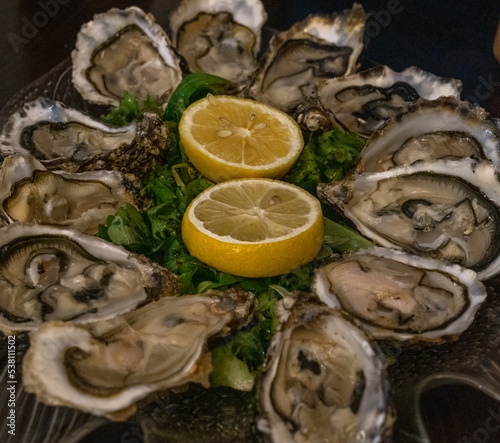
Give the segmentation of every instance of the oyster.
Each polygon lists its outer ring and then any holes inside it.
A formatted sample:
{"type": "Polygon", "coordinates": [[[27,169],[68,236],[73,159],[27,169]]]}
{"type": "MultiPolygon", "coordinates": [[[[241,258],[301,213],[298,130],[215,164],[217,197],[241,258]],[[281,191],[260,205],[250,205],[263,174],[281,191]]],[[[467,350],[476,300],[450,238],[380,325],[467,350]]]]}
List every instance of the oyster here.
{"type": "Polygon", "coordinates": [[[381,442],[390,434],[392,419],[389,408],[389,386],[386,376],[384,359],[376,346],[368,341],[364,333],[341,315],[340,311],[329,308],[310,294],[295,294],[284,299],[278,304],[277,311],[281,323],[273,338],[264,367],[259,394],[260,416],[258,427],[273,442],[308,442],[312,441],[345,442],[381,442]]]}
{"type": "Polygon", "coordinates": [[[474,271],[463,268],[458,265],[384,248],[375,248],[351,253],[321,267],[316,270],[312,287],[315,294],[330,307],[343,309],[363,327],[371,337],[376,339],[393,338],[400,340],[419,340],[442,341],[449,338],[457,338],[472,322],[477,311],[486,298],[486,290],[474,271]]]}
{"type": "Polygon", "coordinates": [[[293,113],[293,117],[302,129],[309,132],[322,131],[329,131],[337,126],[332,112],[323,106],[317,91],[318,90],[312,90],[310,94],[305,97],[297,107],[293,113]]]}
{"type": "Polygon", "coordinates": [[[182,387],[192,381],[208,386],[208,376],[211,371],[211,356],[207,349],[207,340],[214,336],[227,334],[234,327],[240,326],[247,321],[253,302],[253,294],[239,290],[230,290],[225,293],[218,291],[210,291],[201,295],[189,295],[181,297],[166,297],[107,322],[99,322],[84,326],[54,322],[47,323],[30,336],[31,345],[23,361],[23,378],[26,390],[35,393],[38,400],[49,404],[70,406],[96,415],[103,415],[114,420],[124,420],[135,412],[135,403],[155,391],[182,387]]]}
{"type": "Polygon", "coordinates": [[[459,160],[438,160],[431,162],[418,162],[412,165],[398,167],[384,172],[355,174],[341,182],[318,185],[318,195],[320,199],[337,207],[356,225],[359,231],[382,246],[406,249],[415,253],[460,264],[477,272],[481,280],[491,277],[500,271],[500,185],[498,172],[491,162],[467,158],[459,160]]]}
{"type": "Polygon", "coordinates": [[[60,320],[84,323],[113,317],[120,313],[127,312],[148,301],[164,296],[174,295],[180,291],[180,285],[175,275],[169,271],[139,255],[134,255],[122,248],[106,241],[70,230],[34,224],[14,223],[0,229],[0,331],[23,331],[36,329],[45,321],[60,320]]]}
{"type": "Polygon", "coordinates": [[[318,93],[324,107],[332,112],[336,122],[345,129],[358,133],[364,136],[368,136],[385,121],[398,114],[401,108],[422,98],[433,100],[443,96],[453,96],[459,99],[463,84],[458,80],[440,77],[415,67],[408,68],[401,72],[396,72],[386,66],[379,66],[358,73],[336,78],[322,80],[318,85],[318,93]]]}
{"type": "Polygon", "coordinates": [[[173,44],[186,61],[190,70],[194,72],[203,72],[227,79],[234,83],[243,83],[249,80],[258,67],[257,58],[261,44],[261,30],[268,17],[260,0],[183,0],[170,17],[170,24],[173,44]]]}
{"type": "Polygon", "coordinates": [[[160,104],[166,102],[173,91],[183,78],[179,59],[172,47],[169,37],[153,18],[137,7],[130,7],[123,10],[115,8],[94,16],[93,20],[83,25],[77,37],[76,46],[72,53],[72,77],[74,85],[84,99],[94,103],[117,106],[125,90],[143,101],[148,96],[155,98],[160,104]]]}
{"type": "Polygon", "coordinates": [[[362,49],[362,44],[366,15],[361,5],[354,2],[352,9],[338,14],[326,15],[312,15],[294,25],[287,31],[282,32],[272,38],[265,61],[256,78],[249,89],[249,94],[252,98],[271,105],[289,113],[293,112],[300,103],[316,85],[319,79],[337,77],[352,73],[357,67],[357,61],[362,49]]]}
{"type": "Polygon", "coordinates": [[[98,225],[106,222],[107,217],[116,213],[117,209],[126,203],[135,204],[136,200],[135,194],[128,190],[123,177],[118,171],[100,171],[77,173],[66,173],[62,171],[53,172],[46,169],[43,165],[30,155],[14,154],[6,158],[0,168],[0,213],[6,221],[11,223],[16,221],[43,224],[47,224],[74,229],[90,235],[96,235],[98,231],[98,225]]]}
{"type": "Polygon", "coordinates": [[[379,172],[401,165],[406,165],[419,161],[472,157],[490,159],[500,170],[500,125],[498,120],[493,118],[483,108],[469,102],[460,101],[453,97],[443,97],[432,101],[422,99],[408,106],[395,117],[390,119],[371,135],[361,153],[357,168],[357,172],[379,172]]]}
{"type": "Polygon", "coordinates": [[[42,98],[25,104],[21,110],[11,116],[0,134],[0,150],[5,154],[18,153],[34,155],[48,169],[62,169],[72,172],[80,172],[90,170],[114,169],[127,173],[133,173],[140,177],[152,168],[155,162],[159,162],[170,144],[166,129],[160,117],[155,114],[146,113],[142,121],[118,128],[106,125],[75,109],[70,108],[59,102],[42,98]]]}

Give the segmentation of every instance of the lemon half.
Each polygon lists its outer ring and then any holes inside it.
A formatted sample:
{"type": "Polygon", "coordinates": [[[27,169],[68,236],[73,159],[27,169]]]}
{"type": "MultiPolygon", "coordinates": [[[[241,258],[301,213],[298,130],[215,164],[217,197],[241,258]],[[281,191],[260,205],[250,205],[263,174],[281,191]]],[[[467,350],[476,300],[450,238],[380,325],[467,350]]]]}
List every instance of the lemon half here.
{"type": "Polygon", "coordinates": [[[210,95],[189,106],[183,114],[179,126],[180,139],[186,153],[191,162],[201,173],[214,182],[219,182],[231,179],[256,177],[277,178],[284,176],[296,161],[304,145],[302,134],[298,124],[287,114],[270,106],[252,100],[229,96],[214,96],[210,95]]]}
{"type": "Polygon", "coordinates": [[[244,277],[263,277],[283,274],[312,260],[320,250],[323,240],[324,228],[320,202],[309,193],[294,185],[272,179],[239,179],[217,184],[206,190],[193,200],[184,215],[182,222],[182,238],[191,255],[221,271],[244,277]]]}

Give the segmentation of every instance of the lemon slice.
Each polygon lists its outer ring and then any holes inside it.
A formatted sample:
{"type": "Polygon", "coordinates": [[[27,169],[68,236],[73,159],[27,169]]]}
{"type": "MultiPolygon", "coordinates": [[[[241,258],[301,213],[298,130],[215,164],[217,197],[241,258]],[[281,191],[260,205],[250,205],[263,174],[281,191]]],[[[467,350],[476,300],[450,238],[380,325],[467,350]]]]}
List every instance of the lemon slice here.
{"type": "Polygon", "coordinates": [[[184,112],[179,125],[180,140],[190,161],[200,172],[212,181],[219,182],[231,179],[256,177],[279,178],[285,175],[297,159],[304,145],[301,131],[297,123],[287,114],[270,106],[248,99],[244,99],[231,96],[209,96],[190,105],[184,112]]]}
{"type": "Polygon", "coordinates": [[[258,178],[233,180],[215,185],[206,190],[193,200],[184,215],[182,222],[182,238],[191,255],[219,270],[235,275],[247,277],[263,277],[283,274],[312,260],[320,250],[323,239],[323,219],[319,201],[309,193],[293,185],[275,180],[258,178]]]}

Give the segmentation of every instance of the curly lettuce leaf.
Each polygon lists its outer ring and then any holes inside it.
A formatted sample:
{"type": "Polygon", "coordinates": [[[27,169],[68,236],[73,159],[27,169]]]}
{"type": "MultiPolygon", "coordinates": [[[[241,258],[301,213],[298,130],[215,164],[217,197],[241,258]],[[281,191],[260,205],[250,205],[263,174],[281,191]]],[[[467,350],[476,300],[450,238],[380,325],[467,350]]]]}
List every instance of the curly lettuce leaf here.
{"type": "Polygon", "coordinates": [[[364,144],[364,140],[356,134],[345,131],[335,127],[333,130],[321,133],[314,133],[310,134],[300,155],[297,161],[284,178],[284,181],[292,183],[308,191],[313,195],[316,195],[316,188],[319,183],[329,182],[333,180],[341,180],[350,172],[356,163],[360,152],[364,144]]]}
{"type": "Polygon", "coordinates": [[[123,207],[119,208],[117,212],[114,216],[109,216],[106,221],[106,225],[99,225],[99,236],[111,242],[125,247],[134,252],[141,253],[148,252],[154,247],[154,243],[150,226],[144,212],[140,211],[131,204],[126,203],[123,207]]]}
{"type": "Polygon", "coordinates": [[[145,112],[157,113],[161,118],[163,114],[157,102],[154,98],[148,96],[141,104],[138,98],[125,91],[119,105],[111,110],[108,114],[102,115],[100,116],[100,120],[104,123],[119,127],[127,125],[134,121],[142,120],[145,112]]]}

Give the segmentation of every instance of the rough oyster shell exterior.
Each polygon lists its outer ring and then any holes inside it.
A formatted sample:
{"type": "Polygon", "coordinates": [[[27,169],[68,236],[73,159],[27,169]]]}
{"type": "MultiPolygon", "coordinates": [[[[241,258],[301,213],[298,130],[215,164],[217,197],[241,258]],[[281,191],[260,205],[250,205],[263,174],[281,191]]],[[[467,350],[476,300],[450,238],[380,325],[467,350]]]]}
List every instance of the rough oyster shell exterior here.
{"type": "Polygon", "coordinates": [[[161,118],[154,113],[145,113],[143,120],[121,127],[115,127],[104,124],[82,112],[68,107],[57,101],[41,98],[24,105],[21,110],[11,116],[0,134],[0,150],[6,155],[17,153],[34,155],[47,169],[60,169],[70,172],[77,172],[101,170],[117,170],[127,175],[127,179],[131,182],[151,171],[155,164],[159,163],[170,144],[169,136],[161,118]]]}

